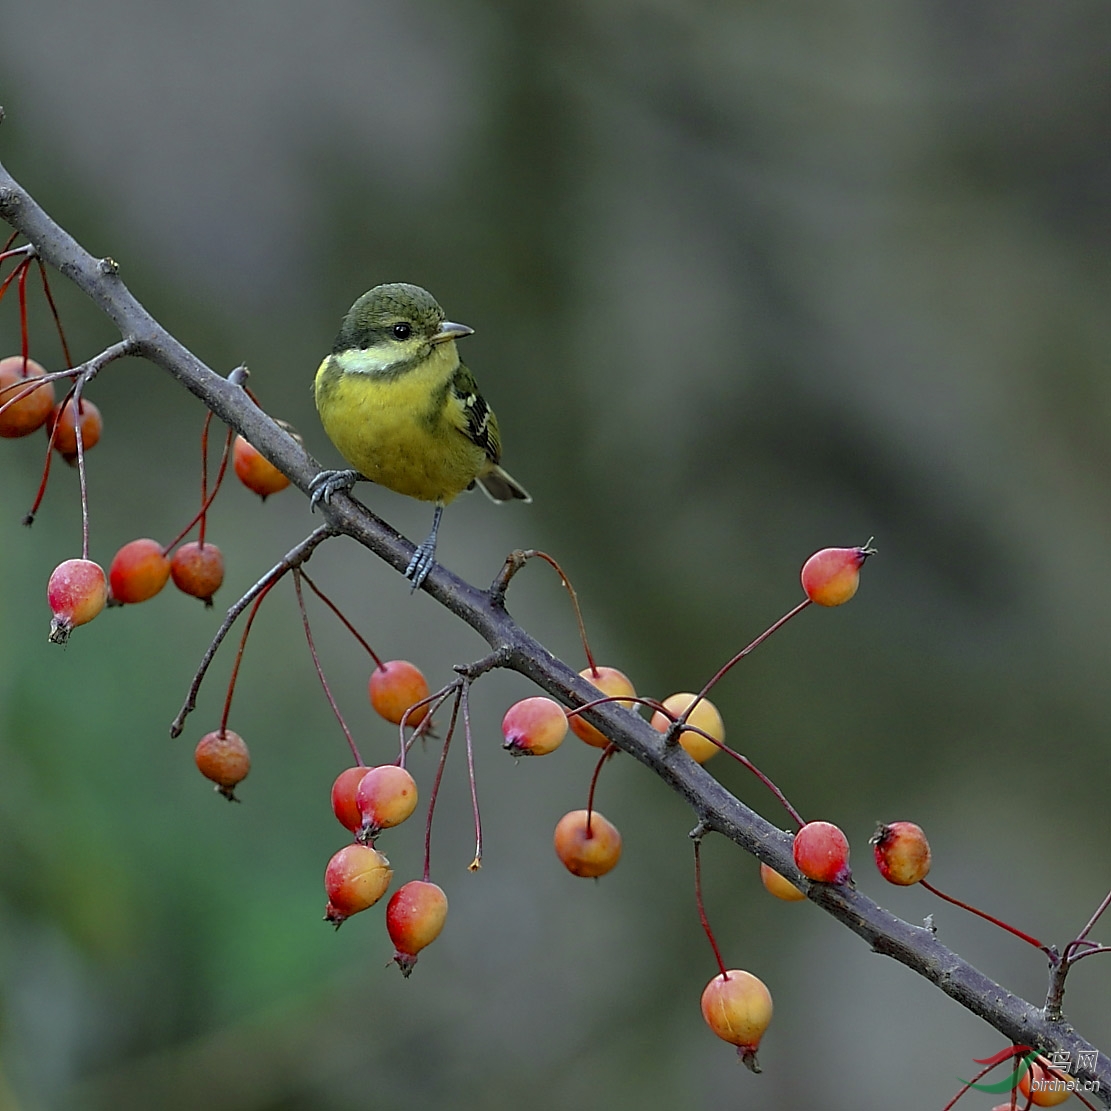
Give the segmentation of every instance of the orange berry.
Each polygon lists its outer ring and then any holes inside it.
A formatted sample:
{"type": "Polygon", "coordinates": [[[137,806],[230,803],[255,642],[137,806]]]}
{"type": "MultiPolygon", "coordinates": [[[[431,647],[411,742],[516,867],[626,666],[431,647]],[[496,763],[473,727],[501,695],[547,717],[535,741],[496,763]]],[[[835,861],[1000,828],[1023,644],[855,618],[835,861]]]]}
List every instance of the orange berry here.
{"type": "Polygon", "coordinates": [[[53,614],[49,638],[52,643],[66,644],[72,629],[94,619],[105,606],[108,594],[108,586],[103,569],[95,562],[83,559],[72,559],[63,562],[53,571],[48,582],[47,599],[53,614]]]}
{"type": "MultiPolygon", "coordinates": [[[[599,667],[592,670],[589,666],[579,673],[599,690],[599,697],[608,696],[635,696],[635,690],[631,682],[625,674],[613,667],[599,667]]],[[[568,719],[571,730],[582,740],[593,747],[604,748],[610,743],[608,739],[579,715],[574,715],[568,719]]],[[[617,704],[630,708],[633,702],[623,701],[617,704]]]]}
{"type": "Polygon", "coordinates": [[[853,597],[859,585],[859,572],[866,559],[876,552],[870,546],[851,548],[828,548],[815,553],[804,564],[801,574],[802,586],[808,598],[817,604],[830,607],[841,605],[853,597]]]}
{"type": "MultiPolygon", "coordinates": [[[[46,426],[48,437],[53,431],[54,437],[54,446],[67,461],[73,462],[77,456],[77,440],[73,401],[71,397],[63,406],[59,405],[54,407],[46,426]]],[[[80,423],[83,448],[87,451],[97,444],[101,435],[103,424],[99,410],[90,400],[82,399],[80,406],[80,423]]]]}
{"type": "Polygon", "coordinates": [[[361,841],[371,841],[384,829],[393,827],[405,821],[415,810],[418,800],[417,786],[409,772],[395,764],[388,764],[369,769],[361,779],[356,790],[356,802],[362,819],[358,835],[361,841]]]}
{"type": "MultiPolygon", "coordinates": [[[[719,710],[708,700],[704,698],[697,704],[686,722],[724,743],[725,733],[724,725],[719,710]]],[[[702,735],[684,730],[679,736],[679,743],[693,760],[701,764],[720,751],[719,747],[702,735]]],[[[682,715],[695,700],[696,695],[689,692],[673,694],[663,701],[662,705],[676,718],[682,715]]],[[[673,722],[665,715],[657,710],[651,719],[651,726],[662,733],[666,733],[673,722]]]]}
{"type": "Polygon", "coordinates": [[[15,438],[30,434],[43,425],[49,418],[54,406],[54,383],[46,383],[17,400],[21,391],[34,379],[44,377],[45,371],[41,365],[29,358],[26,362],[26,374],[24,374],[24,361],[21,356],[11,356],[0,360],[0,438],[15,438]]]}
{"type": "Polygon", "coordinates": [[[232,730],[215,730],[203,736],[197,745],[194,754],[195,763],[203,775],[214,783],[217,791],[230,801],[236,801],[234,787],[246,777],[250,770],[250,757],[248,749],[242,738],[232,730]]]}
{"type": "Polygon", "coordinates": [[[184,593],[201,599],[207,607],[212,606],[213,595],[222,584],[224,576],[224,561],[220,549],[209,541],[202,545],[197,540],[180,545],[172,557],[170,570],[175,586],[184,593]]]}
{"type": "Polygon", "coordinates": [[[597,811],[575,810],[564,815],[557,824],[554,834],[555,851],[564,865],[573,875],[590,878],[601,876],[612,870],[621,858],[622,838],[616,827],[597,811]],[[587,826],[589,816],[589,832],[587,826]]]}
{"type": "Polygon", "coordinates": [[[779,873],[762,862],[760,868],[760,878],[767,891],[777,898],[786,901],[797,901],[806,899],[806,894],[779,873]]]}
{"type": "Polygon", "coordinates": [[[446,895],[439,886],[427,881],[411,881],[401,887],[390,899],[386,913],[387,930],[395,946],[394,960],[407,978],[417,960],[417,954],[438,937],[445,923],[448,907],[446,895]]]}
{"type": "Polygon", "coordinates": [[[171,570],[171,560],[164,554],[161,543],[149,538],[140,538],[125,544],[115,555],[109,569],[109,580],[113,602],[124,604],[139,603],[149,599],[160,592],[168,581],[171,570]]]}
{"type": "Polygon", "coordinates": [[[825,821],[814,821],[804,825],[795,836],[793,844],[793,854],[796,865],[802,874],[815,881],[833,883],[840,883],[849,878],[849,844],[844,834],[837,826],[825,821]]]}
{"type": "Polygon", "coordinates": [[[736,1046],[742,1062],[755,1073],[760,1071],[756,1056],[759,1044],[772,1018],[773,1006],[771,995],[762,981],[747,971],[729,970],[723,975],[714,976],[701,995],[701,1008],[704,1019],[718,1037],[736,1046]]]}
{"type": "Polygon", "coordinates": [[[504,748],[515,756],[536,756],[549,754],[561,744],[567,732],[568,720],[563,707],[548,697],[533,696],[519,701],[509,708],[503,718],[502,730],[505,741],[504,748]]]}
{"type": "Polygon", "coordinates": [[[341,824],[350,831],[356,832],[361,828],[363,819],[357,803],[356,794],[360,782],[370,769],[362,765],[349,768],[340,773],[334,782],[331,791],[331,803],[334,814],[341,824]]]}
{"type": "MultiPolygon", "coordinates": [[[[408,709],[428,696],[430,692],[428,684],[421,671],[413,664],[404,660],[387,661],[371,673],[368,685],[369,699],[374,709],[386,720],[399,725],[408,709]]],[[[425,705],[413,710],[406,719],[406,724],[415,727],[427,716],[429,707],[425,705]]]]}
{"type": "Polygon", "coordinates": [[[1019,1081],[1019,1088],[1023,1096],[1028,1098],[1035,1106],[1048,1107],[1059,1105],[1069,1098],[1071,1091],[1070,1085],[1072,1078],[1062,1070],[1053,1068],[1048,1060],[1039,1056],[1022,1075],[1019,1081]]]}
{"type": "Polygon", "coordinates": [[[879,826],[870,841],[873,847],[876,864],[883,877],[891,883],[899,885],[912,885],[923,879],[929,872],[931,860],[930,847],[922,829],[914,823],[902,821],[879,826]]]}
{"type": "Polygon", "coordinates": [[[281,491],[290,485],[290,479],[279,470],[245,439],[241,435],[237,435],[233,448],[233,465],[236,475],[244,485],[264,499],[271,494],[281,491]]]}
{"type": "Polygon", "coordinates": [[[373,905],[384,895],[392,879],[392,871],[388,859],[381,853],[370,847],[352,843],[334,854],[326,867],[325,886],[328,899],[324,918],[338,927],[347,918],[373,905]]]}

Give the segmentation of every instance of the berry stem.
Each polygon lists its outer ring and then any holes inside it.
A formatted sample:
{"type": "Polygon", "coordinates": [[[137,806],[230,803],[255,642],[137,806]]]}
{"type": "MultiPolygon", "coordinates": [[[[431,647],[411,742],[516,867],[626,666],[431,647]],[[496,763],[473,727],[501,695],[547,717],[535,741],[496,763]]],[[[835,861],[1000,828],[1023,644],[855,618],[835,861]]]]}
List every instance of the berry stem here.
{"type": "Polygon", "coordinates": [[[21,339],[21,351],[23,362],[23,376],[26,377],[26,365],[29,355],[29,338],[27,309],[26,286],[30,263],[32,255],[28,255],[26,259],[18,265],[18,291],[21,339]]]}
{"type": "Polygon", "coordinates": [[[592,838],[591,823],[594,807],[594,797],[601,770],[605,763],[620,750],[614,743],[610,742],[603,751],[597,762],[592,776],[588,793],[587,808],[587,817],[585,829],[587,839],[592,838]]]}
{"type": "Polygon", "coordinates": [[[79,486],[82,520],[82,558],[87,560],[89,548],[89,522],[88,493],[82,425],[79,418],[81,398],[86,379],[82,376],[77,379],[73,392],[73,402],[75,419],[74,426],[76,440],[79,486]]]}
{"type": "MultiPolygon", "coordinates": [[[[32,505],[22,522],[25,526],[31,526],[40,507],[45,494],[51,469],[53,456],[53,450],[61,421],[54,421],[51,428],[39,487],[32,505]]],[[[64,411],[67,404],[72,398],[76,387],[72,387],[66,394],[62,401],[60,411],[64,411]]]]}
{"type": "Polygon", "coordinates": [[[469,694],[470,684],[468,680],[462,679],[459,700],[462,711],[467,760],[468,777],[471,797],[476,843],[475,855],[467,869],[473,872],[480,869],[483,852],[483,833],[477,791],[472,734],[469,712],[469,694]]]}
{"type": "Polygon", "coordinates": [[[320,590],[306,573],[302,571],[301,575],[305,582],[317,596],[336,616],[374,660],[377,668],[382,669],[384,665],[381,659],[369,644],[340,610],[337,605],[320,590]]]}
{"type": "Polygon", "coordinates": [[[43,291],[52,315],[58,335],[67,367],[72,369],[73,364],[70,352],[58,311],[51,292],[46,268],[41,259],[36,256],[36,260],[40,273],[43,291]]]}
{"type": "Polygon", "coordinates": [[[701,869],[701,843],[703,834],[700,826],[693,837],[694,851],[694,868],[696,901],[700,922],[712,948],[722,977],[727,980],[727,970],[706,913],[703,899],[701,869]]]}
{"type": "Polygon", "coordinates": [[[962,901],[940,891],[926,880],[922,879],[919,884],[940,898],[986,920],[1010,933],[1047,954],[1052,961],[1056,962],[1056,954],[1047,946],[1035,938],[997,918],[962,901]]]}
{"type": "Polygon", "coordinates": [[[669,734],[677,731],[677,727],[684,726],[696,706],[707,696],[710,691],[732,668],[796,615],[810,605],[812,601],[806,598],[774,623],[721,667],[705,685],[678,719],[669,734]]]}
{"type": "Polygon", "coordinates": [[[545,561],[556,571],[571,600],[586,658],[592,674],[597,676],[598,670],[588,642],[583,618],[577,595],[569,579],[557,561],[547,553],[536,549],[521,550],[517,549],[508,555],[501,570],[491,586],[489,593],[490,601],[497,605],[504,605],[504,598],[509,583],[513,576],[532,558],[539,558],[545,561]]]}
{"type": "Polygon", "coordinates": [[[228,610],[224,620],[207,649],[195,674],[183,705],[170,727],[170,736],[176,738],[182,733],[185,720],[196,707],[196,699],[208,669],[223,640],[238,617],[262,591],[266,591],[286,573],[296,566],[300,566],[307,560],[318,545],[336,534],[330,525],[325,524],[320,526],[292,549],[236,602],[228,610]]]}
{"type": "Polygon", "coordinates": [[[295,591],[306,637],[313,663],[327,700],[339,724],[354,758],[357,766],[365,766],[355,741],[331,692],[317,654],[305,605],[301,584],[302,572],[296,566],[292,572],[295,591]]]}
{"type": "Polygon", "coordinates": [[[277,580],[269,583],[258,593],[245,624],[231,672],[220,725],[220,732],[222,736],[226,731],[231,704],[238,673],[249,633],[255,617],[262,602],[277,580]]]}
{"type": "Polygon", "coordinates": [[[220,464],[212,490],[206,495],[207,459],[207,446],[202,446],[202,504],[200,509],[187,525],[162,551],[168,555],[200,521],[199,543],[203,548],[207,513],[216,496],[225,476],[234,434],[234,430],[228,427],[220,464]]]}
{"type": "Polygon", "coordinates": [[[456,689],[456,694],[439,761],[430,794],[426,820],[423,879],[428,881],[430,873],[430,851],[433,816],[438,796],[449,747],[454,733],[461,700],[461,684],[456,689]]]}

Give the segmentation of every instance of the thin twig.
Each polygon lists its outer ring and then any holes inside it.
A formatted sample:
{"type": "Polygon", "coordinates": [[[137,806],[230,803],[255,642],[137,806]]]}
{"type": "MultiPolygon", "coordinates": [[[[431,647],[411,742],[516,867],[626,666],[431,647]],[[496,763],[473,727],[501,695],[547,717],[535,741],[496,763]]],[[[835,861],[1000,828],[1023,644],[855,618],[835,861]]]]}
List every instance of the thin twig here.
{"type": "Polygon", "coordinates": [[[318,545],[336,534],[331,526],[327,524],[320,526],[291,550],[237,601],[228,610],[224,620],[207,649],[190,685],[185,702],[170,726],[170,736],[176,738],[183,732],[185,719],[195,708],[197,695],[209,666],[223,640],[240,614],[248,607],[261,591],[268,590],[270,586],[295,566],[299,566],[307,560],[318,545]]]}

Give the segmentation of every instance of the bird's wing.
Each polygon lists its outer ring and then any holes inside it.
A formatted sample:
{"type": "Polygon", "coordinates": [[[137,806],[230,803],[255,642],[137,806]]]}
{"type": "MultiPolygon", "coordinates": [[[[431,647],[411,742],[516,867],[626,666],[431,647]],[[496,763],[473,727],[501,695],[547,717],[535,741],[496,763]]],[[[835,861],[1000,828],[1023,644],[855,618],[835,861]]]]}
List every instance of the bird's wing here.
{"type": "Polygon", "coordinates": [[[500,461],[501,449],[499,431],[496,416],[480,393],[472,373],[461,363],[451,379],[449,394],[452,409],[456,410],[458,417],[457,426],[473,443],[482,448],[491,462],[496,464],[500,461]]]}

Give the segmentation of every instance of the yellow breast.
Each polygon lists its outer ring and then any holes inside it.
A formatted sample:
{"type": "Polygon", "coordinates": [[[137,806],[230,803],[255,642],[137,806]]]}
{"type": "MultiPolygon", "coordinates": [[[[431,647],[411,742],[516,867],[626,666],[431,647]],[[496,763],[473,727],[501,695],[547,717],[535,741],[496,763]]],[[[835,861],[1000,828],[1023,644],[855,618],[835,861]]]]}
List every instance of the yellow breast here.
{"type": "Polygon", "coordinates": [[[449,418],[449,406],[455,404],[448,388],[459,359],[454,343],[442,343],[422,363],[393,378],[352,369],[358,367],[359,352],[345,352],[342,357],[330,356],[319,365],[314,384],[316,405],[326,433],[349,464],[367,478],[397,492],[422,500],[447,503],[468,486],[488,463],[484,451],[468,439],[449,418]]]}

